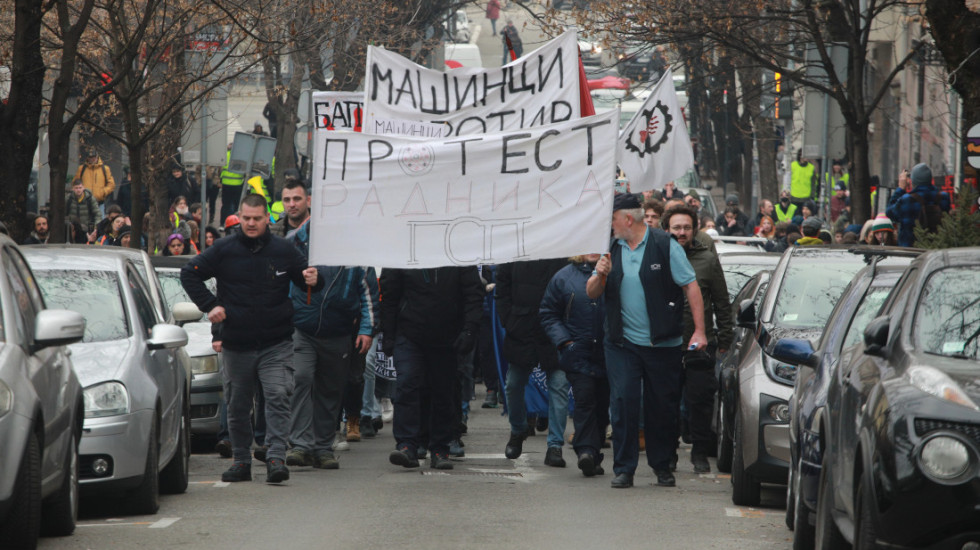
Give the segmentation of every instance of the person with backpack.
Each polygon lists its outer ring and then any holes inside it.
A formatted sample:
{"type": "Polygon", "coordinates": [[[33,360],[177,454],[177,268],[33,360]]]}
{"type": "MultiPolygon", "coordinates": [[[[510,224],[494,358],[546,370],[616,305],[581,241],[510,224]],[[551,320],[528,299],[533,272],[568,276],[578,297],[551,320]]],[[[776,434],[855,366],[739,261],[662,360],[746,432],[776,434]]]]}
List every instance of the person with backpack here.
{"type": "Polygon", "coordinates": [[[928,165],[921,163],[912,168],[910,175],[910,186],[905,190],[897,189],[885,213],[893,222],[898,224],[898,245],[908,247],[913,246],[915,239],[914,228],[917,223],[931,232],[936,233],[943,213],[948,213],[950,209],[950,198],[948,194],[937,189],[933,183],[932,172],[928,165]]]}

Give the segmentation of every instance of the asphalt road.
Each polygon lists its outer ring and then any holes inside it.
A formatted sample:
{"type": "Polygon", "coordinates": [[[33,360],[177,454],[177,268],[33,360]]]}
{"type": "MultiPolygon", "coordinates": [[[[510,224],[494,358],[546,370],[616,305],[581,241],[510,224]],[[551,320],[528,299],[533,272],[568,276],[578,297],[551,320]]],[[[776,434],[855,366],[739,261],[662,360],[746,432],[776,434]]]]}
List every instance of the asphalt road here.
{"type": "Polygon", "coordinates": [[[454,460],[455,470],[406,469],[388,464],[387,455],[394,446],[390,423],[373,439],[351,444],[351,450],[340,453],[341,469],[331,471],[292,467],[290,480],[280,485],[266,485],[264,465],[255,462],[252,482],[221,484],[220,474],[231,462],[212,453],[191,456],[191,484],[186,494],[161,497],[161,509],[155,516],[132,516],[111,501],[83,501],[80,522],[73,537],[41,539],[41,549],[173,548],[204,549],[259,548],[374,548],[391,545],[425,548],[574,548],[789,549],[791,533],[783,525],[784,487],[764,488],[763,500],[773,506],[755,509],[735,507],[730,502],[730,482],[727,476],[694,473],[689,461],[689,446],[682,446],[675,488],[658,488],[642,454],[633,489],[610,489],[611,453],[606,456],[607,474],[587,479],[574,467],[571,448],[564,447],[569,467],[562,469],[543,465],[547,437],[542,433],[527,440],[523,456],[510,461],[502,454],[510,428],[498,409],[480,409],[476,400],[465,439],[466,457],[454,460]]]}

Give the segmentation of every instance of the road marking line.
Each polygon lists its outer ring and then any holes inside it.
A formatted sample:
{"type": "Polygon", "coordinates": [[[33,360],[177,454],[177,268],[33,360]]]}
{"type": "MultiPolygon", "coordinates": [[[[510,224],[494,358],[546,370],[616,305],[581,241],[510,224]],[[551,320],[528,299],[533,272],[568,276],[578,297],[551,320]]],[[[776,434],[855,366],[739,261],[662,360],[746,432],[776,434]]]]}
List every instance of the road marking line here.
{"type": "Polygon", "coordinates": [[[230,486],[230,482],[226,482],[218,481],[219,482],[214,482],[213,487],[218,488],[222,488],[230,486]]]}
{"type": "Polygon", "coordinates": [[[752,508],[739,508],[725,507],[726,516],[730,517],[753,518],[763,518],[769,515],[782,515],[782,512],[769,512],[752,508]]]}
{"type": "Polygon", "coordinates": [[[166,528],[180,520],[181,518],[162,518],[148,526],[150,528],[166,528]]]}
{"type": "Polygon", "coordinates": [[[467,453],[465,458],[474,459],[484,460],[491,459],[506,459],[505,455],[501,453],[472,454],[467,453]]]}
{"type": "Polygon", "coordinates": [[[79,527],[95,527],[118,526],[141,525],[150,525],[154,522],[119,522],[119,520],[106,520],[106,523],[81,523],[75,524],[79,527]]]}

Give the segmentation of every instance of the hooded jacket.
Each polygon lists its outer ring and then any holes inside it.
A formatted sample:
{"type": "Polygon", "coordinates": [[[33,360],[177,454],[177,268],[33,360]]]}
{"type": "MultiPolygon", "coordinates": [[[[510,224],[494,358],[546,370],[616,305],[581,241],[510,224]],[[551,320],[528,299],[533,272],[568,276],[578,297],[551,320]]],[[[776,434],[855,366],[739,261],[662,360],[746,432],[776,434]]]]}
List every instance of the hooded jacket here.
{"type": "MultiPolygon", "coordinates": [[[[693,267],[703,299],[706,338],[709,344],[716,342],[718,349],[727,349],[731,347],[734,338],[732,312],[727,284],[718,256],[695,238],[689,247],[685,248],[686,257],[693,267]]],[[[685,300],[684,315],[684,342],[690,341],[694,331],[694,323],[689,304],[685,300]]]]}
{"type": "MultiPolygon", "coordinates": [[[[374,336],[380,328],[379,309],[379,294],[377,278],[373,267],[316,266],[320,279],[324,281],[323,288],[308,295],[305,286],[290,285],[290,296],[294,307],[293,323],[295,328],[312,337],[332,337],[356,335],[374,336]]],[[[308,260],[309,232],[308,221],[291,237],[294,245],[308,260]]]]}
{"type": "Polygon", "coordinates": [[[68,193],[66,200],[66,217],[76,216],[87,232],[91,232],[103,218],[101,211],[95,198],[90,190],[84,189],[82,198],[75,197],[74,193],[68,193]]]}
{"type": "Polygon", "coordinates": [[[96,162],[92,164],[85,163],[78,167],[75,178],[80,178],[85,188],[91,191],[95,199],[99,203],[104,202],[109,195],[111,195],[115,188],[115,183],[110,170],[103,162],[101,158],[97,158],[96,162]]]}
{"type": "MultiPolygon", "coordinates": [[[[222,323],[221,338],[225,347],[235,350],[256,350],[291,339],[293,331],[293,302],[289,298],[290,282],[305,289],[306,285],[302,272],[306,267],[306,260],[290,241],[274,236],[268,230],[257,238],[250,238],[242,232],[220,239],[202,253],[193,257],[181,270],[181,282],[188,295],[201,311],[208,312],[220,305],[226,310],[226,320],[222,323]],[[203,282],[213,277],[217,282],[217,297],[210,292],[203,282]]],[[[323,288],[324,282],[321,277],[311,291],[316,292],[323,288]]]]}

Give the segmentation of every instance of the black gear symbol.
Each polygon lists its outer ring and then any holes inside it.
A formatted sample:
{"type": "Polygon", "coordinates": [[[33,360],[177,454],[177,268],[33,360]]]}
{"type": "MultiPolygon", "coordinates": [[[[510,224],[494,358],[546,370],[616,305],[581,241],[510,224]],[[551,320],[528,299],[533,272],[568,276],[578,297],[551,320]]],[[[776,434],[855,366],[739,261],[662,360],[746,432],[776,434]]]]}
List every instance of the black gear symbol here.
{"type": "Polygon", "coordinates": [[[627,149],[638,153],[641,158],[648,153],[655,153],[659,151],[660,147],[668,141],[672,127],[672,116],[669,112],[665,104],[658,100],[655,106],[651,109],[643,110],[642,115],[648,123],[658,109],[662,114],[664,122],[664,130],[659,140],[655,143],[651,143],[649,134],[642,144],[643,149],[632,142],[633,134],[630,134],[627,138],[626,145],[627,149]]]}

